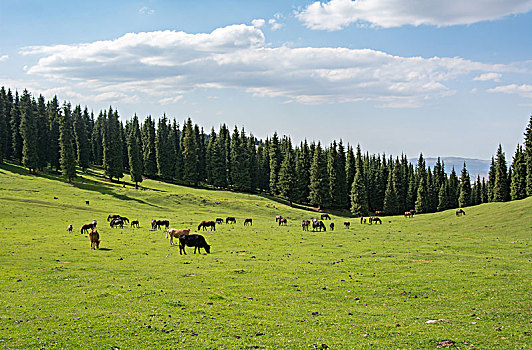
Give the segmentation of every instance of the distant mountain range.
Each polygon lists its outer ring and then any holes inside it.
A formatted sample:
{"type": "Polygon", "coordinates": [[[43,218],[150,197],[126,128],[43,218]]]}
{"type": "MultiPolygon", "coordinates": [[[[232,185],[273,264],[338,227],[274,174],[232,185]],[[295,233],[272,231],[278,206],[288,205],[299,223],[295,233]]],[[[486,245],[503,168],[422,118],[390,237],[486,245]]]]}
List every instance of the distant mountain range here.
{"type": "MultiPolygon", "coordinates": [[[[449,174],[452,170],[453,166],[458,177],[459,177],[465,161],[466,167],[470,175],[472,181],[476,179],[478,174],[482,180],[483,177],[487,179],[490,166],[491,160],[474,159],[470,158],[454,157],[440,157],[440,159],[444,164],[446,173],[449,174]]],[[[432,170],[437,161],[437,158],[425,158],[426,165],[431,167],[432,170]]],[[[413,158],[408,160],[415,166],[417,163],[418,158],[413,158]]]]}

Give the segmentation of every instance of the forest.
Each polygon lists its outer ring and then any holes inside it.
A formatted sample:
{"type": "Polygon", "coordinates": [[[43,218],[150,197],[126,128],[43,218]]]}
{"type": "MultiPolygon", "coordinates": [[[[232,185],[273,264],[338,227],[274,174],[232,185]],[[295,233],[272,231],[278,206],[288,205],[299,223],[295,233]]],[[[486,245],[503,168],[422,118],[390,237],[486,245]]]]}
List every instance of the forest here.
{"type": "Polygon", "coordinates": [[[189,118],[181,124],[165,115],[156,120],[149,115],[141,123],[136,115],[123,124],[116,109],[102,110],[96,115],[86,107],[73,106],[67,100],[60,105],[57,96],[48,101],[41,95],[37,98],[25,89],[21,94],[2,87],[0,91],[0,163],[6,161],[22,164],[31,173],[46,171],[61,172],[69,182],[75,180],[77,170],[84,172],[91,167],[100,167],[111,181],[124,181],[127,174],[136,187],[146,178],[197,187],[205,187],[271,195],[288,201],[321,209],[350,210],[352,215],[361,216],[380,211],[387,215],[397,215],[413,209],[418,213],[426,213],[490,202],[500,202],[521,199],[532,195],[532,115],[525,130],[523,146],[518,144],[509,167],[501,144],[492,158],[488,178],[471,179],[465,163],[459,174],[453,168],[448,175],[444,163],[439,160],[433,168],[427,167],[421,152],[416,164],[409,162],[406,155],[396,156],[364,153],[359,145],[344,144],[342,139],[323,146],[319,141],[304,141],[294,146],[290,137],[275,133],[264,140],[258,139],[242,127],[235,126],[232,131],[223,122],[216,131],[213,126],[208,133],[189,118]]]}

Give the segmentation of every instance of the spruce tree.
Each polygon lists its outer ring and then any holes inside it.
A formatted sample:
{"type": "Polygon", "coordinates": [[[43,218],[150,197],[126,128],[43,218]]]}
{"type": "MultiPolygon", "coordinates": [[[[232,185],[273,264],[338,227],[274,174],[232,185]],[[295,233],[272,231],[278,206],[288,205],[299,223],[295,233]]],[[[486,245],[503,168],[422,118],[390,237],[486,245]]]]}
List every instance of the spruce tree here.
{"type": "Polygon", "coordinates": [[[414,209],[415,207],[415,203],[417,195],[417,184],[413,166],[414,165],[410,164],[408,166],[408,186],[405,203],[405,211],[409,211],[414,209]]]}
{"type": "Polygon", "coordinates": [[[155,177],[158,172],[157,165],[156,153],[155,140],[156,136],[155,127],[155,123],[151,116],[148,116],[143,123],[141,132],[142,136],[142,149],[143,157],[144,175],[148,177],[155,177]]]}
{"type": "Polygon", "coordinates": [[[6,157],[7,159],[7,150],[6,148],[7,142],[6,142],[8,134],[7,133],[6,110],[6,103],[7,98],[5,90],[3,86],[0,89],[0,163],[1,165],[6,157]]]}
{"type": "Polygon", "coordinates": [[[291,151],[287,151],[284,158],[280,168],[278,185],[279,187],[280,196],[290,201],[290,205],[295,200],[296,196],[296,185],[295,187],[296,178],[294,157],[291,151]]]}
{"type": "Polygon", "coordinates": [[[183,181],[189,184],[196,186],[198,185],[198,154],[196,142],[196,137],[194,132],[194,128],[192,122],[189,117],[184,126],[183,133],[182,143],[183,161],[183,181]]]}
{"type": "Polygon", "coordinates": [[[526,164],[524,151],[520,145],[517,145],[516,151],[513,160],[512,167],[511,165],[512,172],[510,190],[510,194],[511,200],[516,200],[525,198],[527,196],[526,187],[526,183],[527,179],[526,175],[526,164]]]}
{"type": "Polygon", "coordinates": [[[278,183],[278,176],[280,168],[281,160],[281,153],[280,149],[279,140],[277,133],[275,132],[270,142],[269,150],[270,152],[269,156],[270,166],[269,165],[270,171],[270,177],[269,175],[270,181],[269,186],[271,194],[277,195],[279,194],[278,183]]]}
{"type": "Polygon", "coordinates": [[[524,156],[526,164],[526,188],[527,196],[532,196],[532,115],[531,115],[527,126],[525,131],[524,138],[524,156]]]}
{"type": "Polygon", "coordinates": [[[172,143],[170,137],[171,127],[165,115],[159,119],[157,129],[155,140],[156,160],[159,176],[164,179],[172,179],[175,174],[175,147],[172,143]]]}
{"type": "Polygon", "coordinates": [[[466,207],[470,205],[471,197],[471,183],[469,174],[467,170],[465,162],[461,172],[459,191],[458,203],[459,207],[466,207]]]}
{"type": "Polygon", "coordinates": [[[135,114],[130,125],[128,132],[127,145],[128,143],[129,170],[131,179],[135,184],[135,188],[138,189],[138,183],[143,181],[142,175],[143,171],[142,159],[141,144],[141,135],[139,123],[137,115],[135,114]]]}
{"type": "Polygon", "coordinates": [[[350,195],[351,205],[350,209],[352,214],[358,217],[362,217],[368,215],[369,210],[368,206],[367,195],[366,187],[364,181],[361,167],[356,167],[356,170],[351,189],[350,195]]]}
{"type": "Polygon", "coordinates": [[[315,150],[310,169],[309,201],[311,205],[321,208],[328,206],[330,202],[329,193],[329,188],[327,174],[327,165],[324,153],[322,150],[320,143],[318,143],[315,150]]]}
{"type": "Polygon", "coordinates": [[[62,113],[60,117],[59,129],[60,133],[59,141],[60,149],[60,162],[62,174],[68,179],[68,182],[72,182],[72,180],[75,176],[76,170],[76,162],[74,148],[74,134],[72,124],[71,105],[65,102],[62,109],[62,113]]]}
{"type": "Polygon", "coordinates": [[[449,208],[447,182],[443,181],[440,187],[438,194],[438,203],[437,210],[439,211],[443,211],[449,208]]]}
{"type": "Polygon", "coordinates": [[[460,193],[460,182],[453,165],[453,167],[451,173],[449,177],[448,186],[448,198],[449,208],[458,208],[459,204],[458,202],[458,198],[460,193]]]}
{"type": "Polygon", "coordinates": [[[23,144],[22,151],[22,162],[24,166],[28,168],[30,172],[34,172],[39,167],[38,142],[38,128],[36,114],[36,104],[35,100],[32,100],[31,96],[27,90],[24,90],[20,100],[20,133],[22,137],[23,144]]]}
{"type": "Polygon", "coordinates": [[[10,123],[12,139],[11,141],[12,155],[12,159],[18,162],[22,161],[22,155],[23,139],[20,131],[21,115],[20,106],[20,102],[18,92],[15,93],[15,99],[11,111],[11,119],[10,123]]]}
{"type": "Polygon", "coordinates": [[[205,153],[206,155],[205,134],[203,128],[200,129],[196,123],[194,129],[196,141],[198,157],[198,162],[197,166],[198,170],[198,179],[200,182],[204,182],[206,177],[206,162],[205,153]]]}
{"type": "Polygon", "coordinates": [[[81,108],[78,104],[75,108],[73,112],[73,124],[75,140],[75,144],[77,149],[77,163],[84,173],[89,165],[89,146],[87,134],[87,129],[86,124],[82,116],[81,108]]]}
{"type": "Polygon", "coordinates": [[[295,201],[301,203],[307,203],[309,194],[310,176],[310,163],[311,163],[309,146],[306,140],[303,143],[302,141],[299,148],[296,152],[295,169],[296,178],[295,179],[295,185],[296,189],[295,194],[295,201]]]}
{"type": "Polygon", "coordinates": [[[346,182],[348,190],[350,191],[354,178],[356,170],[355,165],[355,157],[353,149],[349,144],[347,148],[346,161],[346,170],[345,168],[346,176],[346,182]]]}
{"type": "Polygon", "coordinates": [[[338,144],[337,159],[336,180],[337,178],[337,194],[336,205],[341,208],[349,208],[349,189],[347,184],[346,171],[346,157],[345,150],[341,139],[338,144]]]}
{"type": "Polygon", "coordinates": [[[123,147],[120,128],[121,126],[119,119],[118,112],[114,110],[110,107],[105,120],[105,124],[103,135],[103,165],[106,178],[107,177],[111,180],[115,177],[118,181],[123,175],[123,147]]]}
{"type": "Polygon", "coordinates": [[[488,202],[493,202],[494,200],[494,190],[496,174],[496,166],[495,159],[492,155],[492,157],[488,174],[487,192],[488,198],[488,202]]]}
{"type": "Polygon", "coordinates": [[[424,176],[419,178],[419,181],[417,191],[415,206],[415,211],[418,213],[427,213],[428,209],[427,186],[427,180],[426,176],[424,176]]]}
{"type": "Polygon", "coordinates": [[[256,146],[256,139],[252,134],[248,139],[247,155],[248,159],[248,172],[250,181],[249,183],[251,192],[256,192],[258,185],[259,181],[258,168],[258,160],[256,146]]]}
{"type": "Polygon", "coordinates": [[[327,156],[327,170],[329,189],[329,197],[331,200],[331,205],[339,208],[339,204],[340,196],[338,187],[337,172],[338,168],[337,163],[337,145],[334,140],[327,151],[326,150],[327,156]]]}
{"type": "Polygon", "coordinates": [[[12,132],[10,123],[11,121],[11,114],[14,101],[13,102],[13,97],[12,93],[9,88],[5,94],[4,103],[4,109],[5,136],[3,150],[4,148],[5,159],[12,159],[12,153],[13,155],[12,146],[12,132]]]}
{"type": "Polygon", "coordinates": [[[59,171],[60,167],[60,123],[61,117],[59,103],[56,95],[52,100],[47,103],[47,111],[49,130],[49,139],[50,143],[48,149],[48,160],[52,169],[59,171]]]}
{"type": "Polygon", "coordinates": [[[504,152],[502,150],[502,146],[499,144],[495,161],[495,180],[493,184],[493,201],[498,202],[507,201],[509,198],[509,189],[507,168],[505,156],[504,152]]]}
{"type": "Polygon", "coordinates": [[[393,215],[398,214],[399,210],[398,199],[397,193],[394,176],[394,171],[395,167],[389,169],[387,180],[387,186],[385,192],[385,196],[383,206],[383,211],[388,215],[393,215]]]}
{"type": "Polygon", "coordinates": [[[49,135],[49,129],[48,118],[46,108],[46,103],[44,98],[41,94],[38,99],[35,113],[37,129],[37,143],[38,165],[38,169],[43,170],[48,164],[48,149],[50,144],[49,135]]]}
{"type": "Polygon", "coordinates": [[[92,134],[91,135],[91,146],[93,157],[93,161],[95,165],[103,165],[103,134],[105,126],[106,121],[102,110],[100,112],[95,122],[92,134]]]}
{"type": "Polygon", "coordinates": [[[183,163],[181,145],[181,133],[179,125],[174,118],[173,124],[172,122],[171,140],[173,143],[174,152],[175,156],[175,172],[174,177],[179,181],[181,181],[183,176],[183,163]]]}

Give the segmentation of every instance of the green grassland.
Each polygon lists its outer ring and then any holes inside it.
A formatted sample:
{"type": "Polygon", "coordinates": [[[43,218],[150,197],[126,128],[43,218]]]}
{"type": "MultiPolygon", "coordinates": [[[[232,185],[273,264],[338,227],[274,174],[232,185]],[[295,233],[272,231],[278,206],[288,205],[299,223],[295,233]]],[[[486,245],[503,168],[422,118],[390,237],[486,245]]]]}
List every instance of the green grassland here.
{"type": "Polygon", "coordinates": [[[103,180],[96,169],[68,184],[54,174],[29,175],[17,165],[0,165],[0,349],[62,348],[67,349],[301,349],[434,349],[439,346],[463,349],[531,349],[532,317],[532,198],[506,203],[494,203],[466,208],[467,216],[458,217],[451,211],[408,217],[384,217],[382,225],[361,225],[357,219],[331,215],[337,230],[324,232],[302,232],[300,222],[317,214],[287,206],[268,197],[205,189],[195,189],[146,180],[141,191],[103,180]],[[171,227],[196,229],[200,221],[235,215],[237,225],[217,225],[215,232],[204,232],[212,254],[194,254],[191,247],[184,256],[165,237],[164,231],[150,231],[150,219],[170,219],[171,227]],[[140,220],[140,228],[111,229],[105,218],[112,213],[140,220]],[[87,235],[79,232],[81,225],[97,219],[101,250],[91,250],[87,235]],[[274,220],[277,214],[288,218],[288,227],[279,227],[274,220]],[[243,227],[243,218],[253,218],[253,227],[243,227]],[[74,233],[66,232],[67,224],[74,224],[74,233]],[[351,221],[351,229],[344,228],[343,221],[351,221]]]}

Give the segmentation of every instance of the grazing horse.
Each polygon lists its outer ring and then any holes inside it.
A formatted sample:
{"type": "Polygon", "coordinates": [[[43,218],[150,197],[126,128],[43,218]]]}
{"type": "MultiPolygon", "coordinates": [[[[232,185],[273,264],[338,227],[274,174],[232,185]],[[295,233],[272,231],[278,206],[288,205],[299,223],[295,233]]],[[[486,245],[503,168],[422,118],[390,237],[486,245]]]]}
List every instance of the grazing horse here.
{"type": "Polygon", "coordinates": [[[382,222],[380,218],[376,217],[370,217],[369,220],[369,224],[372,224],[373,222],[377,223],[382,224],[382,222]]]}
{"type": "Polygon", "coordinates": [[[327,214],[321,214],[321,220],[331,220],[331,219],[329,215],[330,214],[325,213],[327,214]]]}
{"type": "Polygon", "coordinates": [[[329,226],[330,226],[330,230],[333,231],[334,231],[334,227],[335,227],[334,223],[331,222],[329,226]]]}
{"type": "Polygon", "coordinates": [[[157,226],[157,221],[154,219],[152,219],[151,222],[152,230],[155,230],[157,226]]]}
{"type": "Polygon", "coordinates": [[[85,201],[86,205],[89,205],[91,203],[88,201],[89,200],[85,201]]]}
{"type": "Polygon", "coordinates": [[[92,223],[94,227],[95,228],[96,228],[97,222],[96,220],[93,220],[92,223]]]}
{"type": "Polygon", "coordinates": [[[216,224],[223,224],[224,222],[225,221],[221,218],[216,218],[216,224]]]}
{"type": "Polygon", "coordinates": [[[348,229],[350,228],[350,222],[344,222],[344,226],[348,229]]]}
{"type": "Polygon", "coordinates": [[[211,229],[211,231],[215,230],[215,225],[216,225],[215,221],[201,221],[199,225],[198,226],[198,231],[199,231],[201,227],[204,231],[208,227],[212,228],[211,229]]]}
{"type": "Polygon", "coordinates": [[[198,234],[187,235],[182,233],[179,237],[179,244],[180,256],[183,252],[186,256],[185,246],[195,247],[194,252],[195,254],[197,249],[201,255],[201,248],[204,248],[207,253],[210,253],[210,245],[208,245],[203,236],[198,234]]]}
{"type": "Polygon", "coordinates": [[[360,224],[361,224],[365,223],[365,219],[362,217],[360,217],[360,224]]]}
{"type": "Polygon", "coordinates": [[[282,218],[278,221],[278,225],[280,226],[282,225],[286,226],[287,224],[287,220],[286,218],[282,218]]]}
{"type": "Polygon", "coordinates": [[[72,233],[73,229],[72,223],[71,225],[70,223],[67,227],[67,231],[70,233],[72,233]]]}
{"type": "Polygon", "coordinates": [[[116,226],[120,226],[120,228],[123,228],[124,222],[121,218],[114,218],[110,223],[110,227],[113,228],[116,226]]]}
{"type": "Polygon", "coordinates": [[[244,226],[251,225],[252,227],[252,219],[250,218],[246,218],[244,221],[244,226]]]}
{"type": "Polygon", "coordinates": [[[90,224],[84,224],[81,228],[81,232],[83,235],[84,231],[86,234],[90,228],[92,231],[95,227],[96,226],[92,223],[88,223],[90,224]]]}
{"type": "Polygon", "coordinates": [[[132,221],[131,222],[131,227],[135,227],[139,228],[139,222],[138,220],[134,220],[132,221]]]}
{"type": "Polygon", "coordinates": [[[313,232],[314,231],[319,228],[319,231],[326,231],[326,228],[323,222],[319,220],[314,220],[312,224],[313,228],[313,232]]]}
{"type": "Polygon", "coordinates": [[[278,222],[281,218],[282,220],[282,216],[281,215],[277,215],[276,218],[276,222],[278,222]]]}
{"type": "Polygon", "coordinates": [[[157,229],[161,229],[161,226],[165,226],[165,229],[168,229],[169,225],[169,220],[158,220],[157,219],[156,224],[157,229]]]}
{"type": "Polygon", "coordinates": [[[308,231],[308,227],[310,226],[310,220],[302,220],[302,227],[303,231],[308,231]]]}
{"type": "Polygon", "coordinates": [[[175,229],[172,228],[168,229],[166,234],[166,238],[169,238],[171,246],[172,245],[174,245],[173,240],[173,238],[175,238],[179,239],[179,236],[182,235],[189,235],[190,231],[190,229],[189,228],[185,229],[175,229]]]}
{"type": "Polygon", "coordinates": [[[231,223],[236,224],[236,218],[234,217],[227,217],[226,220],[226,224],[231,223]]]}
{"type": "Polygon", "coordinates": [[[405,219],[407,217],[412,218],[413,215],[410,211],[406,211],[404,214],[405,219]]]}
{"type": "Polygon", "coordinates": [[[91,249],[99,249],[100,240],[98,231],[94,230],[90,229],[92,230],[89,233],[89,238],[91,245],[91,249]]]}
{"type": "Polygon", "coordinates": [[[110,214],[107,219],[108,222],[116,218],[120,218],[120,215],[116,214],[110,214]]]}
{"type": "Polygon", "coordinates": [[[410,212],[413,218],[414,214],[416,214],[416,213],[415,209],[411,209],[410,212]]]}
{"type": "Polygon", "coordinates": [[[460,208],[456,210],[456,216],[465,215],[466,215],[465,211],[462,209],[460,208]]]}
{"type": "Polygon", "coordinates": [[[126,217],[120,217],[124,222],[125,223],[129,223],[130,222],[128,218],[126,217]]]}

